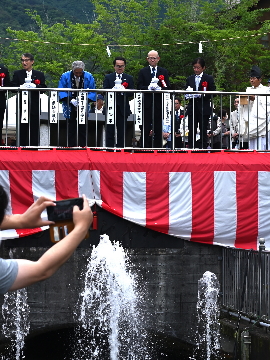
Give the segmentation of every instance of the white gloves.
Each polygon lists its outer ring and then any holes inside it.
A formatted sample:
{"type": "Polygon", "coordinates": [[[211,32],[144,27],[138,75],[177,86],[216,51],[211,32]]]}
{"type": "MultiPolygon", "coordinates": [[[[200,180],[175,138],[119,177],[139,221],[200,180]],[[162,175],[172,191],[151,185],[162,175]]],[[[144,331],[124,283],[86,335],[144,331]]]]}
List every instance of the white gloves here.
{"type": "Polygon", "coordinates": [[[161,90],[161,86],[160,88],[156,83],[152,83],[152,81],[148,87],[148,90],[156,91],[157,90],[161,90]]]}
{"type": "Polygon", "coordinates": [[[78,105],[78,101],[75,99],[71,99],[70,103],[74,106],[77,107],[78,105]]]}
{"type": "Polygon", "coordinates": [[[194,98],[201,98],[201,94],[193,94],[195,95],[191,94],[185,94],[185,98],[187,99],[194,98]]]}
{"type": "Polygon", "coordinates": [[[116,85],[111,89],[121,90],[125,90],[125,87],[124,86],[120,84],[119,86],[118,84],[116,85]]]}
{"type": "Polygon", "coordinates": [[[126,88],[122,85],[122,80],[118,78],[115,79],[115,84],[113,88],[111,89],[116,89],[121,90],[126,88]]]}
{"type": "MultiPolygon", "coordinates": [[[[201,94],[193,94],[195,95],[191,94],[185,94],[185,98],[187,99],[194,98],[201,98],[201,94]]],[[[189,86],[188,86],[186,90],[189,91],[193,91],[193,88],[189,86]]]]}
{"type": "Polygon", "coordinates": [[[156,91],[157,90],[161,90],[161,87],[158,86],[158,83],[159,79],[155,78],[153,78],[148,87],[148,90],[156,91]]]}
{"type": "Polygon", "coordinates": [[[20,86],[21,89],[32,88],[36,88],[36,84],[29,82],[30,83],[25,83],[21,85],[20,86]]]}

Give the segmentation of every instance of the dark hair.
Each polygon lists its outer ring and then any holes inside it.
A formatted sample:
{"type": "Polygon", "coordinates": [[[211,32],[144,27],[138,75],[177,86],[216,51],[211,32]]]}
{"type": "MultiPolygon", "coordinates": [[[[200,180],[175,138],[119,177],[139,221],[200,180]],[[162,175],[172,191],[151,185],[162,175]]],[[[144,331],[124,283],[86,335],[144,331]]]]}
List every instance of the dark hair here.
{"type": "Polygon", "coordinates": [[[219,117],[222,118],[226,116],[227,112],[227,111],[223,109],[219,111],[218,114],[219,117]]]}
{"type": "Polygon", "coordinates": [[[34,60],[34,56],[30,53],[25,53],[21,55],[23,56],[30,59],[32,62],[34,60]]]}
{"type": "Polygon", "coordinates": [[[2,186],[1,184],[0,186],[0,224],[1,224],[4,218],[7,206],[8,206],[8,197],[6,192],[2,186]]]}
{"type": "Polygon", "coordinates": [[[181,104],[181,100],[180,97],[175,97],[175,101],[176,99],[179,103],[180,104],[181,104]]]}
{"type": "Polygon", "coordinates": [[[125,66],[126,64],[126,59],[123,57],[120,56],[116,57],[113,61],[113,65],[115,66],[117,60],[125,61],[124,62],[125,66]]]}
{"type": "Polygon", "coordinates": [[[195,59],[194,60],[192,63],[192,65],[194,65],[198,63],[200,64],[203,69],[205,66],[205,60],[203,58],[199,57],[195,59]]]}

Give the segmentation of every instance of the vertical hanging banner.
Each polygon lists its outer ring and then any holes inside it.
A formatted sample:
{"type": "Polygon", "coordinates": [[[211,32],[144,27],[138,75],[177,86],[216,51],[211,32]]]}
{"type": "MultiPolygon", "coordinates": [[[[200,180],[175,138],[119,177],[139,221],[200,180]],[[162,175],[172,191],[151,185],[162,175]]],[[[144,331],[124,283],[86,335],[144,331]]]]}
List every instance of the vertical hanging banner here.
{"type": "Polygon", "coordinates": [[[51,91],[50,104],[50,123],[57,123],[58,121],[59,107],[59,103],[57,101],[57,91],[51,91]]]}
{"type": "Polygon", "coordinates": [[[170,125],[171,123],[171,103],[170,94],[168,93],[164,93],[162,94],[163,112],[163,117],[164,125],[170,125]]]}
{"type": "Polygon", "coordinates": [[[86,122],[87,98],[87,93],[85,92],[79,92],[78,96],[78,100],[79,116],[79,124],[85,124],[86,122]]]}
{"type": "Polygon", "coordinates": [[[141,93],[137,93],[135,94],[134,103],[134,111],[136,120],[136,124],[138,125],[142,125],[142,114],[143,98],[143,94],[141,93]]]}
{"type": "Polygon", "coordinates": [[[28,98],[28,91],[22,91],[22,106],[21,119],[21,123],[28,123],[28,103],[29,105],[28,98]]]}
{"type": "Polygon", "coordinates": [[[115,93],[113,92],[108,92],[108,107],[107,120],[107,124],[114,124],[115,122],[115,93]]]}

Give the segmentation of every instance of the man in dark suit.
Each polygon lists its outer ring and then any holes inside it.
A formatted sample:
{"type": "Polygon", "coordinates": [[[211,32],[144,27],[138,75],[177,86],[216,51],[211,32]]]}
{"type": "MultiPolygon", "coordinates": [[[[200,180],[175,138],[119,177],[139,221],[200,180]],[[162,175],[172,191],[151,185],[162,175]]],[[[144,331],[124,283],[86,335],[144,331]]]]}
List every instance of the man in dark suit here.
{"type": "MultiPolygon", "coordinates": [[[[98,120],[96,121],[90,121],[89,124],[89,138],[90,146],[103,146],[103,140],[102,136],[103,130],[105,123],[105,121],[98,120]]],[[[106,108],[104,105],[104,96],[101,94],[97,94],[96,97],[96,101],[93,102],[90,111],[90,113],[95,114],[100,114],[104,115],[105,118],[106,116],[106,108]]]]}
{"type": "MultiPolygon", "coordinates": [[[[216,87],[212,76],[204,73],[205,67],[205,60],[201,58],[197,58],[192,62],[194,73],[195,74],[188,77],[186,83],[186,88],[191,87],[195,91],[204,91],[206,92],[202,97],[200,94],[196,94],[190,98],[186,113],[188,117],[188,129],[189,127],[188,144],[189,148],[199,147],[200,148],[207,148],[208,137],[207,134],[208,122],[210,117],[212,113],[211,104],[211,100],[212,96],[208,94],[207,91],[215,91],[216,87]],[[200,130],[200,140],[196,145],[196,134],[198,123],[200,130]],[[192,110],[194,105],[194,111],[192,110]]],[[[188,97],[189,95],[185,96],[188,97]]]]}
{"type": "MultiPolygon", "coordinates": [[[[181,101],[179,97],[175,97],[175,112],[174,117],[172,114],[172,119],[171,124],[174,120],[175,138],[175,145],[174,143],[175,148],[182,148],[184,147],[182,139],[182,134],[184,127],[182,123],[182,119],[184,118],[184,110],[181,106],[181,101]]],[[[167,124],[163,124],[163,136],[166,141],[167,141],[164,147],[169,148],[173,147],[172,146],[172,138],[171,134],[172,130],[172,124],[168,125],[167,124]]]]}
{"type": "MultiPolygon", "coordinates": [[[[40,113],[40,91],[29,91],[30,93],[29,100],[30,104],[29,111],[30,115],[28,119],[28,123],[20,123],[20,146],[39,146],[39,127],[40,123],[39,119],[40,113]],[[29,122],[30,124],[30,140],[29,137],[29,122]]],[[[34,59],[33,55],[29,53],[24,53],[21,58],[23,69],[14,72],[13,77],[11,84],[15,87],[19,87],[26,90],[29,88],[45,88],[45,77],[43,72],[39,71],[33,69],[34,59]]]]}
{"type": "Polygon", "coordinates": [[[141,147],[151,147],[152,144],[149,144],[149,140],[153,139],[154,147],[158,148],[162,148],[163,144],[162,123],[163,118],[162,113],[162,94],[157,91],[161,89],[164,90],[171,88],[170,87],[169,79],[167,70],[161,67],[157,66],[160,59],[158,52],[154,50],[152,50],[148,53],[147,60],[150,65],[144,68],[139,71],[137,88],[140,90],[153,90],[148,93],[144,93],[143,110],[143,124],[141,140],[141,147]],[[158,79],[157,86],[149,85],[154,77],[158,79]],[[154,138],[149,136],[151,129],[154,138]],[[153,100],[154,102],[154,112],[153,109],[153,100]]]}
{"type": "MultiPolygon", "coordinates": [[[[132,146],[132,134],[133,123],[131,122],[130,127],[126,120],[131,113],[128,96],[133,96],[133,94],[130,95],[126,93],[116,92],[116,106],[115,110],[116,118],[117,136],[117,140],[116,147],[132,146]],[[124,136],[129,132],[131,136],[124,136]]],[[[126,59],[122,57],[116,57],[113,62],[115,72],[106,75],[103,84],[103,89],[113,89],[115,86],[115,80],[117,79],[121,80],[121,83],[124,89],[134,89],[134,84],[133,77],[125,73],[124,72],[126,64],[126,59]]],[[[106,147],[115,147],[115,124],[107,124],[106,131],[106,147]]]]}
{"type": "MultiPolygon", "coordinates": [[[[0,92],[0,136],[1,134],[0,140],[2,140],[2,134],[3,122],[6,106],[6,91],[2,90],[0,92]]],[[[2,65],[0,65],[0,87],[7,87],[11,86],[10,82],[10,78],[9,73],[7,68],[2,65]]],[[[1,146],[1,142],[0,144],[1,146]]]]}
{"type": "MultiPolygon", "coordinates": [[[[181,109],[181,101],[179,97],[175,97],[175,148],[183,148],[184,146],[182,139],[182,136],[185,134],[182,134],[180,130],[181,122],[183,121],[184,117],[184,109],[181,109]]],[[[185,131],[183,124],[182,123],[183,131],[185,131]]]]}

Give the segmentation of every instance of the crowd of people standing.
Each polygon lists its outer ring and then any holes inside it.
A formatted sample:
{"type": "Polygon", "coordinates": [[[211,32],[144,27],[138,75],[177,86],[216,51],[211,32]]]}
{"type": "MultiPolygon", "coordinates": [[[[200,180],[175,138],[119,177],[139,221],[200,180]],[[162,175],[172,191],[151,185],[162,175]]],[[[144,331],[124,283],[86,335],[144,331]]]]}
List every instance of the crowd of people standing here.
{"type": "MultiPolygon", "coordinates": [[[[268,92],[269,88],[261,84],[262,76],[260,69],[256,66],[252,67],[250,75],[251,87],[247,88],[247,97],[237,97],[234,103],[235,107],[233,111],[223,108],[215,108],[215,97],[216,85],[213,77],[205,72],[206,66],[204,59],[199,57],[192,62],[193,74],[186,79],[185,107],[181,106],[181,99],[177,97],[171,98],[175,105],[170,107],[174,112],[171,116],[171,123],[164,124],[164,106],[162,92],[171,89],[168,71],[158,65],[160,58],[157,50],[150,50],[146,58],[148,65],[139,71],[137,81],[137,90],[143,91],[141,132],[139,146],[145,148],[173,148],[219,148],[223,149],[236,148],[263,148],[267,147],[268,121],[270,107],[269,96],[261,95],[268,92]],[[172,138],[172,129],[175,130],[172,138]]],[[[130,106],[129,100],[134,97],[134,93],[124,91],[135,89],[134,80],[132,76],[125,72],[127,62],[121,55],[113,60],[113,71],[105,75],[102,89],[123,90],[115,92],[114,112],[115,120],[108,123],[98,122],[94,128],[78,121],[79,104],[78,99],[78,89],[92,89],[87,91],[88,113],[100,113],[105,117],[111,113],[105,100],[108,92],[97,94],[95,80],[92,74],[85,70],[85,65],[83,61],[74,61],[70,70],[62,74],[59,81],[59,100],[62,104],[63,112],[67,126],[67,140],[65,146],[72,147],[80,147],[89,146],[88,135],[89,130],[96,134],[95,146],[120,147],[118,148],[133,146],[134,130],[134,123],[126,120],[132,112],[130,106]],[[102,105],[97,109],[97,103],[102,101],[102,105]],[[74,91],[64,91],[65,87],[74,91]]],[[[46,88],[44,73],[33,69],[34,57],[31,53],[24,53],[21,58],[22,69],[15,71],[11,80],[7,67],[0,66],[0,78],[2,87],[12,86],[26,90],[30,88],[46,88]]],[[[30,101],[29,110],[24,119],[23,98],[20,92],[20,112],[21,121],[19,130],[16,135],[20,138],[19,146],[39,146],[39,137],[40,91],[30,91],[30,101]]],[[[6,95],[4,89],[0,93],[0,127],[2,132],[4,115],[6,106],[6,95]]]]}

